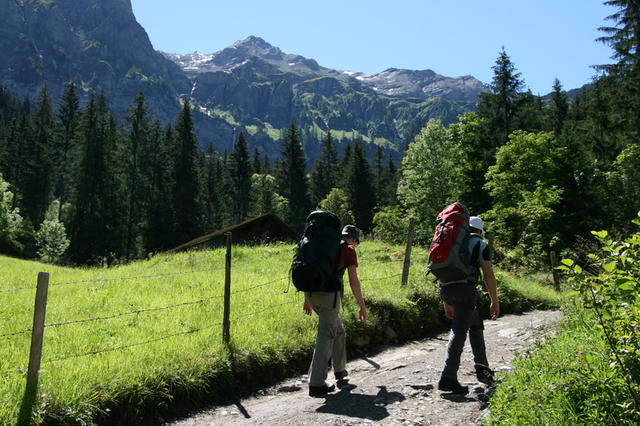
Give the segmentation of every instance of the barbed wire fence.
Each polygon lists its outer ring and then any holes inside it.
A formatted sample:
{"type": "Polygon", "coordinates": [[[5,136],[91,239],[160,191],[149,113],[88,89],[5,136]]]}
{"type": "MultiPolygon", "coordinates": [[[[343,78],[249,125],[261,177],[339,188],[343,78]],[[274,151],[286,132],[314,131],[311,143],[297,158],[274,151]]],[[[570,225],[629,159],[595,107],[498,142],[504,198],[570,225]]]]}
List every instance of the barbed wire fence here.
{"type": "MultiPolygon", "coordinates": [[[[231,324],[292,304],[300,303],[299,299],[268,305],[254,311],[237,315],[231,318],[231,295],[251,292],[290,279],[289,275],[231,292],[231,258],[232,238],[231,233],[227,233],[225,267],[220,267],[168,273],[60,282],[49,283],[49,272],[39,272],[36,287],[18,287],[10,289],[0,290],[0,294],[35,290],[35,298],[32,328],[23,329],[0,334],[0,339],[31,333],[28,367],[0,371],[0,377],[16,374],[26,375],[26,384],[24,397],[21,405],[18,424],[28,424],[31,419],[31,411],[36,401],[39,376],[41,365],[103,354],[156,343],[171,338],[193,334],[208,330],[222,328],[222,343],[228,345],[231,338],[231,324]],[[224,270],[224,293],[189,301],[163,306],[144,308],[79,319],[49,323],[45,322],[49,287],[54,287],[155,279],[181,275],[216,272],[224,270]],[[223,306],[222,321],[183,331],[159,336],[139,342],[126,343],[122,345],[73,354],[69,354],[42,360],[42,353],[44,342],[44,332],[46,328],[56,328],[104,321],[136,315],[173,310],[183,307],[200,305],[214,300],[222,300],[223,306]]],[[[372,278],[361,278],[366,281],[375,281],[388,280],[401,277],[400,285],[406,285],[409,274],[410,259],[413,236],[413,224],[411,220],[407,240],[407,246],[404,257],[402,273],[372,278]]],[[[236,266],[260,262],[265,260],[236,262],[236,266]]]]}

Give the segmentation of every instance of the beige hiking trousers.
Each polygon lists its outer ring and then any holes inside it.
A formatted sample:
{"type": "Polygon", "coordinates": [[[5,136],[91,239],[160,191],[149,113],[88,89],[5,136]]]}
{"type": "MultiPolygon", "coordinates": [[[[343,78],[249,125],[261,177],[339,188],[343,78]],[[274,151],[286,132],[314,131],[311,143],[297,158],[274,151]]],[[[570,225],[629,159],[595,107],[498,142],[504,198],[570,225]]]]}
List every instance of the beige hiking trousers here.
{"type": "Polygon", "coordinates": [[[329,360],[331,360],[334,373],[346,371],[346,351],[345,344],[346,340],[344,327],[339,314],[341,302],[340,292],[305,292],[305,298],[319,317],[316,341],[312,362],[309,371],[309,386],[323,386],[327,377],[329,360]]]}

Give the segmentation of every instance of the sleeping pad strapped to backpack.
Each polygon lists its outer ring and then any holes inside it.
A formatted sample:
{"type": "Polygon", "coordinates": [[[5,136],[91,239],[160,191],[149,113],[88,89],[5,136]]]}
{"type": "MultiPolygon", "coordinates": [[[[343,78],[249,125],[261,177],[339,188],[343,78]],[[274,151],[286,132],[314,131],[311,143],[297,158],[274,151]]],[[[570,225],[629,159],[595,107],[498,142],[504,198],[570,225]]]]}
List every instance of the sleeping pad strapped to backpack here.
{"type": "Polygon", "coordinates": [[[310,213],[306,220],[306,225],[303,236],[298,245],[291,267],[291,275],[293,283],[297,290],[310,292],[317,291],[336,291],[340,289],[340,281],[334,269],[339,252],[339,247],[341,239],[341,228],[340,219],[331,212],[319,210],[310,213]]]}
{"type": "Polygon", "coordinates": [[[430,248],[428,270],[433,273],[441,284],[467,281],[473,276],[474,270],[470,263],[469,243],[470,233],[469,222],[470,214],[466,207],[460,203],[456,202],[444,208],[437,218],[435,232],[430,248]]]}

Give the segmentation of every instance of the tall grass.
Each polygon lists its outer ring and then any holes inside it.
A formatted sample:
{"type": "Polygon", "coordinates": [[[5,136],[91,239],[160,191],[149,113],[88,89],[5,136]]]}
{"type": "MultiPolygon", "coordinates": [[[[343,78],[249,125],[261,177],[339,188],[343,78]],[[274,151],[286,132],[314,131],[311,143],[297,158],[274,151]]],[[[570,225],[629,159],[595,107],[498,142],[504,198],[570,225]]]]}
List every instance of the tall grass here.
{"type": "Polygon", "coordinates": [[[490,401],[490,414],[486,424],[495,425],[623,425],[638,424],[638,414],[633,418],[623,414],[628,407],[621,403],[629,398],[623,381],[616,379],[616,372],[610,361],[607,347],[592,314],[579,307],[567,307],[561,329],[539,342],[516,360],[514,372],[506,376],[490,401]]]}
{"type": "MultiPolygon", "coordinates": [[[[39,271],[50,272],[50,282],[43,359],[35,421],[65,423],[139,419],[148,408],[160,412],[170,404],[221,399],[233,392],[266,382],[308,364],[315,336],[316,317],[302,315],[303,296],[288,282],[288,272],[293,250],[291,245],[276,244],[260,247],[234,247],[232,255],[231,345],[223,346],[221,333],[225,253],[223,249],[156,256],[148,260],[111,268],[66,268],[0,257],[0,336],[31,328],[36,276],[39,271]]],[[[343,318],[350,336],[365,335],[382,340],[389,325],[402,338],[419,334],[420,330],[442,324],[443,319],[435,285],[422,275],[427,251],[414,247],[410,286],[400,287],[403,248],[376,242],[366,242],[358,247],[360,275],[371,318],[365,325],[356,321],[357,308],[350,295],[345,298],[343,318]]],[[[0,424],[15,422],[24,389],[24,370],[28,362],[29,333],[0,337],[0,424]]],[[[537,287],[532,284],[512,292],[518,298],[537,287]]]]}

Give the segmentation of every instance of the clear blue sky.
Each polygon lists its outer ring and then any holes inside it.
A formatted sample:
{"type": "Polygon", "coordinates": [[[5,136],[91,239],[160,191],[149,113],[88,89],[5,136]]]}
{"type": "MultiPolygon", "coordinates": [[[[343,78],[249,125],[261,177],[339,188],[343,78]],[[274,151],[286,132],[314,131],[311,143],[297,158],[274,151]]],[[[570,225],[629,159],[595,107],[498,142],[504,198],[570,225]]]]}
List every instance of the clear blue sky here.
{"type": "Polygon", "coordinates": [[[610,62],[611,48],[594,40],[602,35],[596,28],[610,23],[604,19],[615,10],[598,0],[368,0],[325,0],[321,1],[291,0],[132,0],[134,12],[139,22],[146,30],[155,49],[172,53],[213,53],[251,35],[258,36],[287,53],[292,53],[315,59],[320,65],[331,68],[375,74],[388,68],[429,69],[446,76],[472,75],[488,84],[493,76],[492,67],[503,45],[525,83],[536,95],[550,92],[554,78],[559,78],[565,90],[576,88],[590,81],[595,72],[590,66],[610,62]]]}

